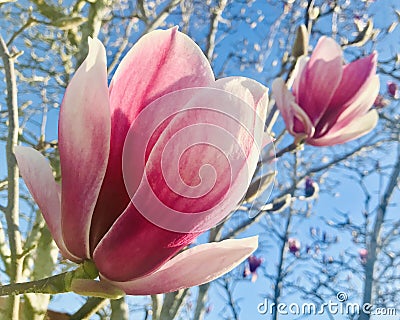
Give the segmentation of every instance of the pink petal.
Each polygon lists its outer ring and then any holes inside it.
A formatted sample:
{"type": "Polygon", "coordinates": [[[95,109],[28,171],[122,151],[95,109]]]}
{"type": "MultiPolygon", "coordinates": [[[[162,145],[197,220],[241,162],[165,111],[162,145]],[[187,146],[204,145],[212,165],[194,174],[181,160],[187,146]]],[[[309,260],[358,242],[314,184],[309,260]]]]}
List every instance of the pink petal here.
{"type": "Polygon", "coordinates": [[[297,96],[298,94],[299,87],[300,83],[300,77],[310,58],[305,56],[300,56],[297,61],[294,69],[287,83],[288,88],[292,87],[292,89],[293,95],[297,96]]]}
{"type": "Polygon", "coordinates": [[[260,116],[265,117],[265,113],[267,112],[268,98],[268,88],[267,88],[258,82],[252,79],[244,77],[225,77],[217,80],[213,86],[214,88],[218,88],[231,93],[237,96],[245,101],[249,104],[261,108],[260,116]],[[240,89],[240,92],[237,90],[240,89]]]}
{"type": "Polygon", "coordinates": [[[323,115],[329,105],[337,87],[339,86],[343,71],[342,62],[342,51],[339,45],[333,39],[321,37],[310,59],[300,75],[299,83],[296,86],[296,102],[307,114],[315,126],[323,115]]]}
{"type": "Polygon", "coordinates": [[[376,125],[379,118],[378,114],[375,110],[371,110],[366,114],[360,117],[355,119],[350,123],[346,126],[336,131],[333,130],[334,128],[324,136],[321,138],[307,140],[307,143],[316,146],[328,146],[332,145],[341,144],[353,140],[362,136],[366,134],[372,130],[376,125]]]}
{"type": "Polygon", "coordinates": [[[354,118],[364,114],[370,109],[374,102],[379,91],[379,79],[376,73],[376,67],[377,61],[376,52],[369,56],[355,61],[345,66],[342,80],[333,97],[329,107],[318,125],[316,136],[322,136],[340,121],[343,127],[354,118]],[[343,122],[346,118],[348,120],[343,122]]]}
{"type": "Polygon", "coordinates": [[[308,68],[313,68],[315,63],[321,60],[327,62],[335,61],[339,58],[342,59],[342,50],[340,46],[331,38],[324,36],[322,36],[319,40],[310,58],[308,68]]]}
{"type": "Polygon", "coordinates": [[[364,58],[356,60],[344,67],[342,80],[331,102],[331,106],[334,107],[339,108],[339,114],[347,107],[345,106],[351,104],[364,94],[366,87],[376,76],[377,58],[377,54],[376,52],[364,58]]]}
{"type": "Polygon", "coordinates": [[[276,101],[276,104],[284,120],[287,130],[295,137],[303,135],[303,134],[310,137],[314,134],[314,127],[309,117],[299,105],[295,102],[295,98],[292,94],[287,88],[283,79],[278,78],[273,81],[272,88],[273,95],[276,101]]]}
{"type": "MultiPolygon", "coordinates": [[[[244,194],[254,172],[262,142],[264,119],[257,117],[254,106],[245,103],[242,99],[225,91],[208,88],[196,88],[177,92],[164,96],[148,107],[138,120],[138,127],[130,133],[125,144],[124,175],[127,188],[137,209],[155,224],[177,232],[205,231],[210,228],[232,210],[244,194]],[[140,145],[146,145],[149,140],[147,135],[143,134],[145,125],[148,130],[176,112],[177,113],[154,145],[146,164],[146,176],[142,181],[142,173],[137,176],[141,180],[132,181],[131,178],[144,161],[136,162],[141,156],[140,145]],[[198,228],[198,224],[202,224],[208,215],[206,226],[198,228]],[[155,116],[153,111],[163,109],[166,113],[160,112],[155,116]]],[[[243,90],[241,82],[235,82],[237,94],[250,93],[249,89],[243,90]]]]}
{"type": "Polygon", "coordinates": [[[93,259],[99,271],[108,278],[117,281],[124,281],[143,276],[149,273],[160,266],[193,241],[199,235],[195,233],[181,233],[173,232],[159,227],[150,222],[134,207],[132,203],[129,203],[128,207],[98,244],[93,255],[93,259]]]}
{"type": "Polygon", "coordinates": [[[110,157],[106,175],[95,211],[91,234],[93,248],[116,219],[125,209],[130,201],[127,192],[126,194],[122,173],[122,150],[126,136],[131,125],[141,111],[153,101],[163,95],[184,88],[206,86],[214,82],[214,76],[208,61],[198,46],[187,36],[173,28],[168,30],[160,30],[154,31],[142,37],[128,53],[120,64],[114,76],[110,86],[110,96],[112,115],[112,125],[110,157]]]}
{"type": "Polygon", "coordinates": [[[171,292],[203,284],[211,281],[230,271],[242,262],[256,250],[258,245],[258,237],[252,237],[238,240],[227,240],[217,243],[211,243],[200,245],[182,252],[153,273],[145,277],[125,282],[110,282],[114,285],[120,288],[128,294],[135,295],[145,295],[171,292]]]}
{"type": "Polygon", "coordinates": [[[339,115],[337,119],[328,119],[325,124],[323,121],[324,119],[321,120],[321,125],[323,122],[324,126],[319,126],[319,135],[314,136],[317,138],[325,136],[342,129],[346,127],[356,119],[361,117],[366,114],[373,104],[379,92],[379,78],[376,74],[375,76],[371,78],[369,82],[364,85],[361,91],[356,98],[350,101],[350,103],[344,111],[339,115]]]}
{"type": "Polygon", "coordinates": [[[73,261],[78,262],[80,259],[72,255],[65,246],[61,230],[61,215],[59,186],[55,181],[50,167],[45,158],[37,151],[31,148],[16,146],[15,149],[15,154],[21,174],[29,190],[40,208],[50,231],[59,249],[64,257],[73,261]]]}
{"type": "Polygon", "coordinates": [[[88,56],[76,72],[67,88],[60,111],[59,130],[59,142],[62,177],[62,227],[65,244],[72,253],[81,258],[89,258],[89,235],[91,219],[106,168],[109,151],[110,127],[110,117],[107,82],[106,57],[105,49],[98,39],[89,39],[89,51],[88,56]]]}
{"type": "MultiPolygon", "coordinates": [[[[140,115],[128,135],[124,146],[123,170],[127,189],[132,198],[130,206],[118,219],[99,243],[94,252],[94,259],[100,271],[109,279],[123,281],[147,274],[158,267],[183,247],[190,243],[198,234],[212,227],[233,210],[245,193],[255,169],[262,143],[265,114],[263,119],[257,116],[255,106],[246,104],[242,99],[223,90],[212,88],[192,88],[171,93],[160,98],[147,107],[140,115]],[[163,121],[174,116],[154,145],[146,163],[146,147],[154,131],[163,121]]],[[[244,94],[249,101],[264,101],[261,91],[244,88],[241,82],[233,79],[232,86],[236,86],[236,94],[240,95],[244,94]]]]}

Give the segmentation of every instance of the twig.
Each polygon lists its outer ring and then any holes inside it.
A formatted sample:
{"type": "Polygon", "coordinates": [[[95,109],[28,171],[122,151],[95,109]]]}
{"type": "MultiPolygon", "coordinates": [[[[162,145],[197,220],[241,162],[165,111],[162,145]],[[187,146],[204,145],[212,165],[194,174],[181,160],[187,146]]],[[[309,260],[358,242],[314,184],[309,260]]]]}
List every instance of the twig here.
{"type": "Polygon", "coordinates": [[[204,318],[205,313],[205,309],[204,307],[206,303],[208,295],[208,291],[210,287],[210,283],[207,283],[199,286],[199,291],[197,299],[195,312],[194,317],[194,319],[198,319],[199,320],[204,318]]]}
{"type": "MultiPolygon", "coordinates": [[[[283,279],[284,281],[285,273],[283,269],[286,258],[285,251],[287,246],[287,242],[289,237],[293,214],[293,207],[291,203],[289,210],[287,219],[285,225],[284,233],[281,237],[282,242],[279,250],[279,260],[277,270],[277,274],[274,285],[274,296],[273,301],[277,306],[281,299],[282,295],[283,279]]],[[[297,174],[298,158],[297,152],[294,155],[295,159],[294,164],[293,181],[293,185],[296,185],[298,180],[297,174]]],[[[274,308],[272,318],[274,320],[278,320],[278,314],[274,308]]]]}
{"type": "Polygon", "coordinates": [[[160,319],[165,320],[171,320],[175,319],[178,312],[181,307],[185,297],[188,292],[188,289],[183,289],[178,291],[169,293],[164,295],[164,299],[160,314],[160,319]]]}
{"type": "Polygon", "coordinates": [[[87,56],[88,50],[88,42],[87,40],[89,36],[93,37],[97,37],[100,31],[101,26],[103,21],[103,18],[107,11],[108,5],[107,0],[97,0],[99,1],[90,2],[90,6],[88,15],[88,19],[86,23],[82,25],[81,30],[82,33],[79,51],[76,56],[76,63],[75,68],[77,69],[87,56]]]}
{"type": "MultiPolygon", "coordinates": [[[[297,181],[299,182],[303,180],[307,176],[313,173],[319,172],[327,169],[342,161],[355,155],[360,152],[366,148],[375,146],[372,144],[370,145],[365,145],[358,147],[342,156],[337,158],[326,164],[313,168],[312,168],[300,176],[297,181]]],[[[245,221],[234,229],[224,236],[221,240],[229,239],[235,237],[239,234],[247,229],[252,225],[258,222],[264,215],[268,213],[268,211],[261,211],[250,220],[245,221]]],[[[293,195],[295,190],[297,186],[296,185],[292,185],[276,196],[276,199],[280,198],[288,194],[293,195]]]]}
{"type": "Polygon", "coordinates": [[[122,43],[119,46],[118,51],[114,54],[113,59],[107,70],[108,74],[110,74],[114,69],[118,63],[121,56],[124,51],[129,43],[129,39],[135,23],[135,19],[130,19],[130,20],[125,30],[125,34],[123,37],[122,43]]]}
{"type": "Polygon", "coordinates": [[[89,317],[105,306],[108,302],[108,299],[94,297],[90,297],[86,302],[77,312],[72,315],[71,314],[70,320],[78,320],[89,319],[89,317]]]}
{"type": "MultiPolygon", "coordinates": [[[[98,276],[98,272],[93,262],[87,260],[76,269],[72,271],[67,272],[39,280],[22,283],[13,283],[8,285],[0,286],[0,296],[14,296],[26,293],[35,293],[56,294],[71,291],[71,284],[74,279],[93,279],[98,276]]],[[[9,318],[12,319],[20,319],[18,318],[9,318]]]]}
{"type": "Polygon", "coordinates": [[[150,22],[143,33],[143,35],[148,33],[156,29],[161,26],[161,25],[166,19],[169,15],[182,0],[171,0],[170,2],[155,19],[150,22]]]}
{"type": "Polygon", "coordinates": [[[295,151],[302,147],[304,145],[301,143],[295,142],[282,149],[277,152],[276,153],[276,154],[265,159],[263,159],[264,164],[265,163],[267,163],[270,161],[281,157],[285,154],[289,152],[295,151]]]}
{"type": "MultiPolygon", "coordinates": [[[[8,179],[8,201],[5,214],[6,218],[9,243],[11,254],[10,282],[13,283],[21,281],[22,273],[22,265],[23,258],[21,255],[22,251],[21,236],[19,228],[19,172],[14,153],[14,146],[18,144],[18,132],[19,126],[16,79],[13,58],[10,54],[3,38],[0,35],[0,55],[3,61],[4,67],[7,90],[7,97],[6,97],[9,119],[8,134],[6,146],[6,152],[8,179]]],[[[6,313],[9,319],[19,319],[19,297],[10,297],[8,307],[6,313]]]]}
{"type": "Polygon", "coordinates": [[[221,16],[227,4],[227,0],[220,0],[217,6],[212,9],[213,11],[211,15],[210,25],[210,29],[207,38],[207,44],[205,52],[206,56],[211,63],[212,61],[215,48],[215,44],[216,36],[218,29],[219,22],[221,18],[221,16]]]}
{"type": "Polygon", "coordinates": [[[122,297],[118,299],[111,300],[111,308],[112,312],[110,320],[128,320],[129,318],[129,312],[127,304],[125,300],[125,297],[122,297]]]}
{"type": "MultiPolygon", "coordinates": [[[[366,304],[366,303],[371,304],[372,302],[372,294],[374,282],[375,264],[377,260],[378,250],[380,246],[381,242],[381,233],[383,225],[388,204],[391,197],[395,188],[396,188],[398,179],[400,174],[400,153],[398,150],[398,155],[397,162],[393,170],[389,181],[386,188],[385,192],[381,198],[378,208],[377,213],[374,224],[374,229],[371,234],[369,243],[368,248],[368,255],[367,262],[365,266],[365,280],[363,296],[363,303],[366,304]]],[[[362,312],[359,319],[362,320],[367,320],[370,318],[369,314],[362,312]]]]}
{"type": "Polygon", "coordinates": [[[159,316],[161,309],[161,302],[160,295],[151,295],[152,305],[152,320],[159,320],[159,316]]]}
{"type": "Polygon", "coordinates": [[[7,43],[7,46],[11,45],[16,38],[17,37],[26,29],[33,25],[34,24],[38,22],[37,20],[31,17],[29,17],[27,21],[20,29],[15,32],[7,43]]]}

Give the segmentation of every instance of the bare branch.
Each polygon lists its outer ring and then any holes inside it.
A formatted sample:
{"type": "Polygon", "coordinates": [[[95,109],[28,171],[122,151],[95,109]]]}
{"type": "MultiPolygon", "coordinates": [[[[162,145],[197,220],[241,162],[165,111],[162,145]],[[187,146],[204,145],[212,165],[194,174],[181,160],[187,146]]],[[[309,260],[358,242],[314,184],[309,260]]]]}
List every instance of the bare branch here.
{"type": "MultiPolygon", "coordinates": [[[[375,218],[373,233],[370,235],[370,239],[368,247],[368,256],[365,268],[365,279],[363,297],[363,303],[372,303],[373,298],[372,296],[374,284],[375,266],[381,243],[381,233],[388,204],[394,190],[397,185],[400,172],[400,152],[398,152],[398,156],[396,164],[394,167],[385,191],[380,200],[376,217],[375,218]]],[[[371,316],[363,312],[360,316],[359,320],[368,320],[371,316]]]]}
{"type": "MultiPolygon", "coordinates": [[[[23,259],[21,256],[22,252],[21,237],[19,226],[19,172],[14,153],[14,148],[18,143],[18,131],[19,127],[17,95],[17,89],[14,65],[14,61],[9,51],[3,38],[0,35],[0,55],[3,61],[4,67],[7,90],[7,99],[6,97],[9,119],[8,134],[6,147],[7,159],[8,183],[8,200],[6,212],[7,230],[9,241],[11,255],[10,274],[10,283],[20,282],[22,274],[22,263],[23,259]]],[[[10,319],[19,319],[19,304],[20,298],[16,296],[10,298],[7,313],[10,319]]]]}

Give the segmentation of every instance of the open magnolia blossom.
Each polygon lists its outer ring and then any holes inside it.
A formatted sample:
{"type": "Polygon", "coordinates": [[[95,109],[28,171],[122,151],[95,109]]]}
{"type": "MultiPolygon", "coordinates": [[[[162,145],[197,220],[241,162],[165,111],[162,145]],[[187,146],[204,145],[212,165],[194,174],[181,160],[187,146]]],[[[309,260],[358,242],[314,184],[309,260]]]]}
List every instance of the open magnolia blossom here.
{"type": "Polygon", "coordinates": [[[236,77],[215,80],[209,63],[199,48],[190,38],[174,29],[154,31],[141,38],[122,60],[108,88],[105,48],[98,39],[89,39],[89,54],[68,85],[60,110],[59,127],[59,147],[62,178],[61,187],[55,182],[50,166],[40,153],[30,148],[16,147],[16,155],[21,174],[42,212],[50,230],[63,256],[77,263],[92,259],[99,272],[102,283],[120,288],[126,293],[139,295],[169,292],[201,284],[212,280],[229,271],[247,258],[258,247],[257,237],[199,245],[178,253],[192,243],[197,236],[219,222],[234,209],[245,193],[257,165],[267,108],[267,88],[249,78],[236,77]]]}
{"type": "Polygon", "coordinates": [[[379,92],[379,79],[376,74],[377,56],[375,52],[368,56],[343,66],[343,52],[339,45],[331,38],[321,37],[310,58],[301,57],[298,61],[294,70],[292,92],[289,91],[283,79],[279,78],[274,81],[272,87],[277,106],[281,113],[286,125],[287,130],[297,139],[316,146],[327,146],[339,144],[355,139],[371,131],[376,125],[378,118],[377,110],[370,110],[379,92]]]}

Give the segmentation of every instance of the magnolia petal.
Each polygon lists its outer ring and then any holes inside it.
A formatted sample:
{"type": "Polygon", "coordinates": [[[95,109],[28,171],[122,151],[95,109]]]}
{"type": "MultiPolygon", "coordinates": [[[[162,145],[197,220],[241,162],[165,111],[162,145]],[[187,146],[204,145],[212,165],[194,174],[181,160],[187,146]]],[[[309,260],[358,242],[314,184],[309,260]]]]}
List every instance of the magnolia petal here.
{"type": "Polygon", "coordinates": [[[309,68],[313,68],[315,62],[321,60],[327,62],[331,61],[335,61],[339,58],[342,59],[343,52],[340,46],[336,42],[336,41],[331,38],[324,36],[322,36],[319,40],[310,58],[309,63],[309,68]]]}
{"type": "Polygon", "coordinates": [[[162,265],[163,263],[176,254],[183,248],[192,243],[198,234],[190,233],[181,233],[173,232],[159,227],[149,221],[130,203],[127,208],[97,245],[93,254],[93,259],[99,272],[109,279],[116,281],[125,281],[148,274],[162,265]]]}
{"type": "Polygon", "coordinates": [[[304,56],[300,56],[297,61],[294,69],[287,83],[287,87],[292,89],[293,95],[297,96],[299,88],[300,80],[300,76],[303,72],[303,71],[306,66],[308,61],[309,61],[309,57],[304,56]]]}
{"type": "MultiPolygon", "coordinates": [[[[253,104],[255,99],[251,97],[251,106],[242,99],[226,91],[214,88],[189,88],[165,95],[155,101],[142,112],[132,127],[125,142],[123,162],[123,170],[127,190],[131,197],[131,201],[127,209],[117,220],[98,244],[94,252],[94,259],[101,273],[111,280],[125,281],[150,273],[188,244],[200,233],[212,227],[232,211],[245,193],[252,177],[259,157],[263,135],[264,119],[258,118],[253,104]],[[146,146],[156,127],[172,115],[174,115],[152,149],[146,162],[145,158],[146,146]],[[122,261],[116,268],[115,261],[122,261]]],[[[240,82],[235,81],[237,94],[250,94],[250,90],[243,88],[240,82]]]]}
{"type": "Polygon", "coordinates": [[[112,117],[111,150],[106,175],[95,211],[91,233],[91,240],[93,248],[117,218],[126,208],[130,200],[125,189],[121,167],[122,159],[122,150],[126,136],[131,125],[138,115],[145,107],[158,98],[166,94],[183,88],[208,86],[214,82],[214,76],[210,64],[199,47],[187,36],[179,32],[176,27],[168,30],[157,30],[149,33],[141,38],[127,54],[121,62],[110,84],[110,97],[112,117]]]}
{"type": "MultiPolygon", "coordinates": [[[[335,93],[330,106],[333,109],[338,109],[337,113],[341,114],[350,105],[364,95],[366,89],[376,76],[377,58],[377,54],[375,51],[374,53],[361,59],[358,59],[345,66],[343,70],[343,74],[341,82],[335,93]]],[[[371,97],[372,103],[366,108],[369,109],[376,97],[371,97]]]]}
{"type": "MultiPolygon", "coordinates": [[[[127,188],[136,207],[152,222],[172,231],[181,232],[195,232],[208,230],[235,208],[237,203],[245,193],[255,169],[262,143],[264,120],[258,117],[254,107],[231,93],[213,88],[193,88],[163,96],[151,108],[159,111],[164,105],[179,111],[165,129],[152,149],[146,165],[146,176],[139,184],[130,186],[130,179],[126,180],[127,188]]],[[[132,168],[137,168],[134,162],[138,154],[136,146],[127,153],[126,163],[132,168]]],[[[143,135],[131,134],[127,139],[125,149],[131,142],[144,143],[143,135]]],[[[149,124],[156,118],[151,112],[146,118],[137,122],[149,124]]],[[[238,81],[236,93],[250,93],[247,88],[243,89],[238,81]]],[[[132,174],[128,174],[124,167],[124,176],[129,178],[132,174]]]]}
{"type": "Polygon", "coordinates": [[[183,33],[179,32],[176,27],[166,30],[156,30],[145,35],[137,42],[120,63],[113,77],[110,87],[110,99],[112,112],[119,111],[126,116],[129,123],[133,121],[141,110],[150,103],[166,93],[189,87],[206,86],[214,82],[214,76],[210,64],[196,43],[183,33]]]}
{"type": "Polygon", "coordinates": [[[316,136],[322,136],[333,127],[342,128],[355,118],[364,115],[372,106],[379,92],[379,79],[376,73],[377,55],[374,53],[362,59],[359,59],[345,66],[344,69],[342,80],[332,99],[329,107],[325,113],[318,126],[316,136]]]}
{"type": "Polygon", "coordinates": [[[379,75],[373,75],[362,87],[359,91],[346,107],[347,107],[339,116],[336,122],[338,124],[345,122],[345,125],[353,119],[365,114],[372,107],[375,100],[379,93],[380,84],[379,75]]]}
{"type": "Polygon", "coordinates": [[[245,101],[250,105],[254,106],[257,112],[259,117],[261,117],[263,123],[265,122],[268,106],[268,88],[261,84],[257,81],[244,77],[225,77],[217,80],[213,87],[218,88],[231,93],[237,96],[245,101]]]}
{"type": "Polygon", "coordinates": [[[34,149],[20,146],[15,146],[15,154],[18,164],[20,172],[28,188],[41,210],[48,227],[59,249],[64,257],[73,261],[78,262],[80,259],[72,255],[65,246],[62,236],[61,225],[61,209],[60,202],[59,185],[55,182],[52,171],[48,163],[41,153],[34,149]]]}
{"type": "Polygon", "coordinates": [[[107,81],[106,55],[105,49],[98,39],[89,39],[89,51],[88,56],[76,72],[67,88],[60,111],[59,130],[59,144],[62,175],[62,223],[63,237],[66,245],[73,254],[81,258],[90,258],[89,245],[89,235],[91,218],[105,172],[109,153],[110,129],[111,128],[107,81]]]}
{"type": "Polygon", "coordinates": [[[310,119],[303,109],[295,102],[295,98],[289,90],[288,90],[284,81],[282,78],[278,78],[273,81],[272,88],[273,94],[276,101],[276,104],[284,120],[287,129],[292,135],[296,137],[305,135],[311,137],[314,133],[314,127],[310,119]]]}
{"type": "Polygon", "coordinates": [[[258,246],[258,237],[253,237],[238,240],[234,239],[227,240],[217,243],[211,243],[200,245],[182,252],[166,263],[159,269],[150,275],[130,281],[124,282],[115,282],[111,281],[111,284],[117,286],[128,294],[135,295],[143,295],[165,293],[170,292],[203,284],[211,281],[230,271],[242,262],[254,252],[258,246]]]}
{"type": "Polygon", "coordinates": [[[337,87],[339,86],[342,76],[343,71],[342,62],[342,51],[339,45],[333,39],[321,37],[310,59],[300,75],[298,87],[296,94],[296,102],[307,114],[315,126],[323,115],[328,107],[337,87]]]}
{"type": "Polygon", "coordinates": [[[379,92],[380,81],[378,76],[376,74],[363,88],[363,92],[357,95],[357,98],[351,102],[351,103],[336,120],[328,130],[328,133],[343,129],[358,118],[363,116],[369,111],[373,104],[379,92]]]}
{"type": "Polygon", "coordinates": [[[328,146],[332,145],[341,144],[353,140],[362,136],[366,134],[372,130],[376,125],[379,118],[378,114],[376,110],[372,110],[363,116],[353,120],[350,124],[336,131],[333,130],[334,128],[324,136],[320,138],[314,139],[310,139],[306,141],[309,144],[316,146],[328,146]]]}

